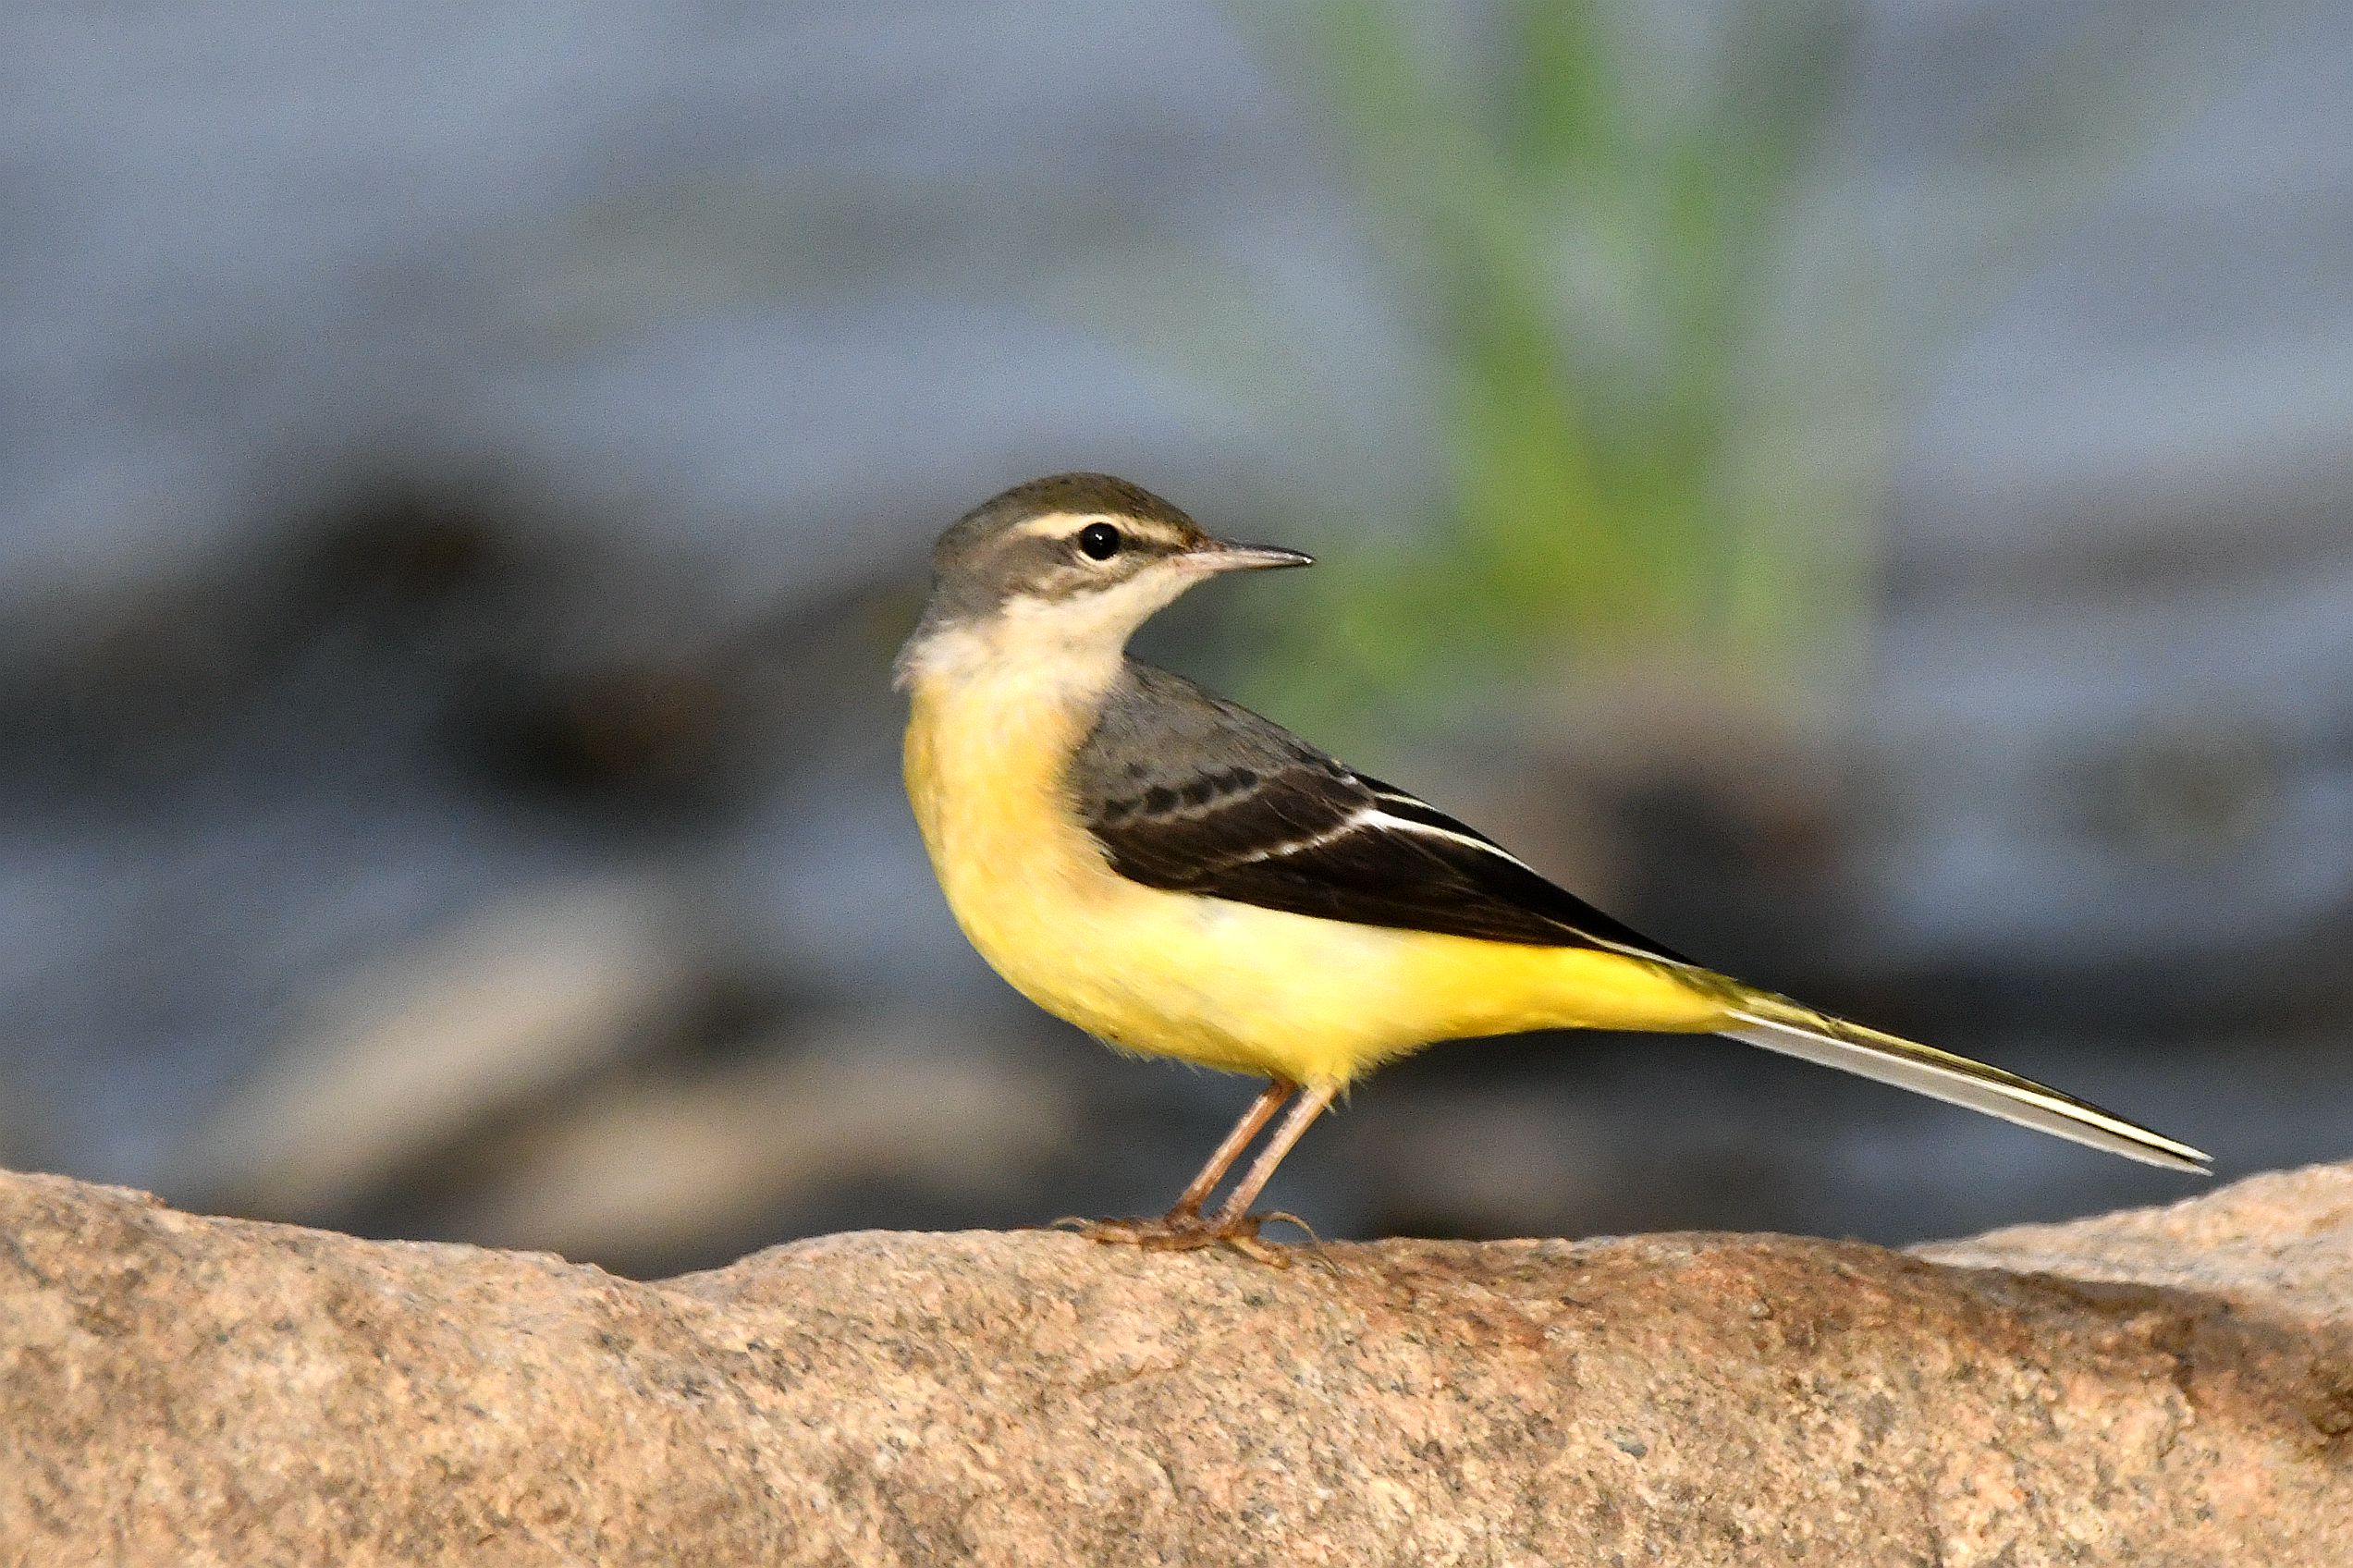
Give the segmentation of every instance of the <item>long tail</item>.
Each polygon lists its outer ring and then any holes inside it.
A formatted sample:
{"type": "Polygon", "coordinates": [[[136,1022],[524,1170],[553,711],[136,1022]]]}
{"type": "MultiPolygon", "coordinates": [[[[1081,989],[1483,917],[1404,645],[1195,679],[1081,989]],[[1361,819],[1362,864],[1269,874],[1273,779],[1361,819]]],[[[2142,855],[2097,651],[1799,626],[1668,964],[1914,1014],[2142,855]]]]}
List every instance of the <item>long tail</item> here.
{"type": "Polygon", "coordinates": [[[1743,1042],[1886,1083],[2145,1163],[2207,1174],[2211,1157],[2079,1099],[1995,1067],[1824,1015],[1770,993],[1747,991],[1729,1010],[1731,1023],[1718,1032],[1743,1042]]]}

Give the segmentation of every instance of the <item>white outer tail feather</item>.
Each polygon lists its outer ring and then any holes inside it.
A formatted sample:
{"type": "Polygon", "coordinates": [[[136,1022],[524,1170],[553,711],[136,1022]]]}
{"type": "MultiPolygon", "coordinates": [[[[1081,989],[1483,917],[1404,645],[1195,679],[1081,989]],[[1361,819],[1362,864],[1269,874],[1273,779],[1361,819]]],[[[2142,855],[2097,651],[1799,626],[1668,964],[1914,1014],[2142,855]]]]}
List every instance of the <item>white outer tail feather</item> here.
{"type": "Polygon", "coordinates": [[[1778,1018],[1741,1010],[1730,1014],[1744,1026],[1719,1031],[1731,1038],[1906,1089],[2139,1161],[2177,1170],[2208,1173],[2208,1155],[2039,1084],[1970,1060],[1836,1020],[1789,1004],[1790,1016],[1778,1018]]]}

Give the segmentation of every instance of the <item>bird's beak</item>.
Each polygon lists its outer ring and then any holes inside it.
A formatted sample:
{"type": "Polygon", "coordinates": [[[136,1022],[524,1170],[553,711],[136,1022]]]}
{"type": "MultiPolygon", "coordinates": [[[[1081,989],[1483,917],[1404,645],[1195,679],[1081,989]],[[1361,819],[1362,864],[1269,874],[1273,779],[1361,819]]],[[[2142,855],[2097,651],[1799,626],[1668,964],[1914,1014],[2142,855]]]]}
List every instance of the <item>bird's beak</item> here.
{"type": "Polygon", "coordinates": [[[1305,553],[1283,547],[1210,540],[1192,549],[1182,559],[1194,570],[1207,573],[1312,566],[1314,557],[1305,553]]]}

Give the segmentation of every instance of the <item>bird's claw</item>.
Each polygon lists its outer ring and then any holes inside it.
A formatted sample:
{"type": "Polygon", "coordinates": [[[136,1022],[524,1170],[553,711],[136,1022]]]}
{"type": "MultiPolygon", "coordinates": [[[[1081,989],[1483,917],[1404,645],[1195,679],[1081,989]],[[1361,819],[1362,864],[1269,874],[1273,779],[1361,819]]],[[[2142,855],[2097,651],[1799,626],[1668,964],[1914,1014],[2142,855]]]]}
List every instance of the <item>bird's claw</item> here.
{"type": "Polygon", "coordinates": [[[1219,1220],[1195,1214],[1172,1213],[1162,1218],[1057,1221],[1056,1228],[1072,1228],[1084,1237],[1102,1243],[1134,1245],[1146,1251],[1192,1251],[1220,1245],[1269,1267],[1287,1269],[1292,1260],[1286,1250],[1260,1238],[1259,1231],[1266,1223],[1279,1219],[1296,1224],[1313,1239],[1316,1233],[1295,1216],[1279,1211],[1219,1220]]]}

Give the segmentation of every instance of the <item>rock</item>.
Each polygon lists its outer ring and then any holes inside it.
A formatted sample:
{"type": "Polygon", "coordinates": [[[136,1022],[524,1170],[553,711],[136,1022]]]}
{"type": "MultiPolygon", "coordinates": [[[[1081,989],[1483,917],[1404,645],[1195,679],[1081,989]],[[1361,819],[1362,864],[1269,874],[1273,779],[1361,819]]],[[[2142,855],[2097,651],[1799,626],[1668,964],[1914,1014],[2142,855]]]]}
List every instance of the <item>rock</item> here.
{"type": "Polygon", "coordinates": [[[393,1243],[177,1213],[141,1194],[47,1177],[0,1177],[0,1562],[31,1564],[470,1563],[2311,1563],[2353,1562],[2353,1165],[2262,1178],[2169,1208],[2001,1233],[1907,1256],[1854,1243],[1710,1234],[1473,1244],[1409,1241],[1305,1249],[1286,1271],[1221,1254],[1146,1255],[1056,1233],[841,1234],[776,1248],[714,1273],[638,1284],[547,1256],[393,1243]]]}

